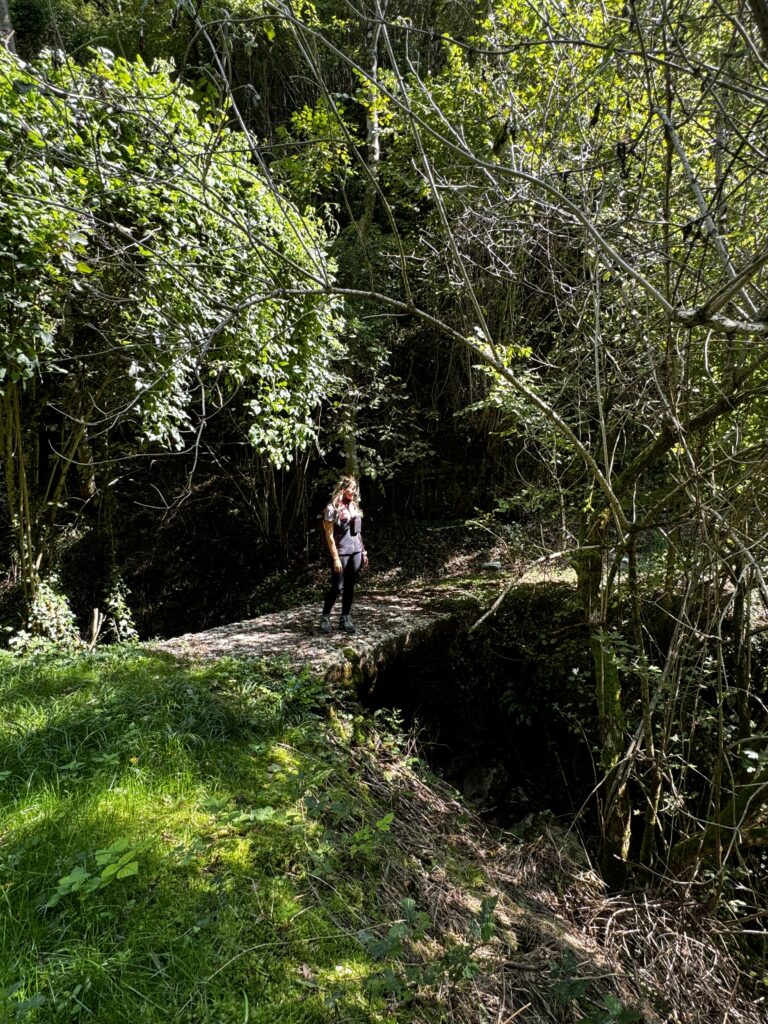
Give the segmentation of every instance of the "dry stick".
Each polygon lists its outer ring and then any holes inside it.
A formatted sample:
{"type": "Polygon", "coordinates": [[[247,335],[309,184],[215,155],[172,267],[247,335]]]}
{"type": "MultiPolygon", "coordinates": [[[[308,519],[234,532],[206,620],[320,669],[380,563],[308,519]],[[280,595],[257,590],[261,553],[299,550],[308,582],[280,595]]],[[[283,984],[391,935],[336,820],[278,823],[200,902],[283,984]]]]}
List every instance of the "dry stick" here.
{"type": "MultiPolygon", "coordinates": [[[[541,557],[526,567],[523,572],[515,575],[508,583],[493,604],[468,630],[470,634],[475,631],[478,627],[498,609],[505,599],[509,592],[521,578],[537,565],[568,555],[573,554],[575,549],[565,549],[541,557]]],[[[584,547],[577,549],[580,551],[598,549],[594,546],[584,547]]]]}
{"type": "Polygon", "coordinates": [[[504,1024],[509,1024],[519,1016],[519,1015],[532,1006],[532,1002],[528,1002],[512,1013],[504,1022],[504,1024]]]}
{"type": "Polygon", "coordinates": [[[600,273],[599,259],[595,259],[593,278],[594,285],[592,292],[595,320],[593,334],[593,352],[596,398],[601,439],[603,450],[604,470],[607,479],[611,477],[613,467],[613,463],[609,453],[606,424],[604,413],[603,392],[601,383],[600,362],[599,356],[602,349],[602,335],[600,273]]]}
{"type": "Polygon", "coordinates": [[[739,543],[741,552],[748,561],[755,574],[761,599],[765,607],[768,608],[768,586],[758,563],[739,531],[730,525],[726,518],[714,508],[710,508],[710,513],[722,527],[727,536],[739,543]]]}
{"type": "Polygon", "coordinates": [[[91,629],[91,638],[87,649],[92,652],[98,640],[105,617],[96,606],[93,610],[91,629]]]}

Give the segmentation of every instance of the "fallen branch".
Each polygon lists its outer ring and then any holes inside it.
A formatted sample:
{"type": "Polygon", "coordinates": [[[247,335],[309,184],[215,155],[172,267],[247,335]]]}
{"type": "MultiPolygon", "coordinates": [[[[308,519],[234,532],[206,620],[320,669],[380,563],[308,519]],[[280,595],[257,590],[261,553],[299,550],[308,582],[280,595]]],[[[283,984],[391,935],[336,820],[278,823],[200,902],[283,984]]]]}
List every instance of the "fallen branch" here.
{"type": "MultiPolygon", "coordinates": [[[[548,562],[573,553],[573,549],[565,549],[541,557],[526,567],[524,571],[517,574],[509,581],[491,607],[477,620],[473,624],[468,631],[469,634],[473,633],[484,621],[497,611],[510,591],[520,580],[525,574],[538,565],[548,562]]],[[[587,550],[587,548],[583,548],[579,550],[587,550]]]]}

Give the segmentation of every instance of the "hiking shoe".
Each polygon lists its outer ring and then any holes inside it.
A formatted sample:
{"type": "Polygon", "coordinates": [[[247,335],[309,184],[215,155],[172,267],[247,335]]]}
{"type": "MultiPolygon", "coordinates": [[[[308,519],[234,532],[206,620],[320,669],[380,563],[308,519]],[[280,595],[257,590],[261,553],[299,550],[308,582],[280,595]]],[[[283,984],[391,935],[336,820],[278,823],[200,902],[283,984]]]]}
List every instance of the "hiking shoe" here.
{"type": "Polygon", "coordinates": [[[323,633],[330,633],[332,629],[330,617],[331,616],[323,614],[320,621],[320,631],[323,633]]]}
{"type": "Polygon", "coordinates": [[[351,634],[356,632],[355,627],[353,623],[350,615],[342,615],[340,619],[340,628],[347,633],[351,634]]]}

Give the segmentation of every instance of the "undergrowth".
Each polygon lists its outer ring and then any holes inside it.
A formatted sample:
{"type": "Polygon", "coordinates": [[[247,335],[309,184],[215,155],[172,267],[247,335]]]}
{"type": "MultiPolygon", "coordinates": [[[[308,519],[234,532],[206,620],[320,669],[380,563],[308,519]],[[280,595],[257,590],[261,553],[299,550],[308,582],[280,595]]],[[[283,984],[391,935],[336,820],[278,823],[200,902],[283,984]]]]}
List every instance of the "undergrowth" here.
{"type": "Polygon", "coordinates": [[[405,889],[382,900],[382,880],[393,860],[393,812],[386,793],[374,796],[362,772],[353,771],[352,747],[382,742],[372,725],[330,703],[320,684],[279,665],[232,659],[193,665],[131,645],[66,656],[41,653],[23,658],[0,654],[0,699],[6,711],[0,730],[0,893],[4,907],[0,929],[0,1021],[51,1024],[82,1019],[106,1024],[171,1021],[205,1024],[305,1024],[334,1021],[369,1023],[443,1020],[440,999],[429,1001],[437,987],[449,994],[483,970],[478,953],[493,935],[495,897],[486,897],[448,945],[434,941],[431,919],[405,889]]]}
{"type": "Polygon", "coordinates": [[[572,839],[555,831],[550,817],[533,820],[516,836],[489,829],[445,786],[421,770],[402,731],[382,713],[364,718],[318,683],[279,664],[229,659],[192,664],[133,645],[68,655],[0,656],[0,1024],[142,1024],[483,1024],[514,1020],[520,1024],[721,1024],[726,992],[734,1023],[758,1024],[763,1018],[716,923],[696,917],[692,936],[681,903],[666,896],[607,895],[572,839]]]}
{"type": "Polygon", "coordinates": [[[322,715],[324,695],[307,679],[255,663],[224,661],[196,667],[130,647],[68,657],[0,658],[0,698],[5,711],[0,730],[0,890],[4,907],[0,927],[0,1020],[53,1023],[79,1019],[102,1022],[174,1021],[265,1024],[341,1020],[371,1022],[394,1019],[368,980],[380,966],[359,936],[386,935],[395,922],[378,919],[372,875],[392,819],[344,769],[338,744],[328,741],[334,722],[322,715]],[[322,900],[307,883],[322,879],[322,900]]]}

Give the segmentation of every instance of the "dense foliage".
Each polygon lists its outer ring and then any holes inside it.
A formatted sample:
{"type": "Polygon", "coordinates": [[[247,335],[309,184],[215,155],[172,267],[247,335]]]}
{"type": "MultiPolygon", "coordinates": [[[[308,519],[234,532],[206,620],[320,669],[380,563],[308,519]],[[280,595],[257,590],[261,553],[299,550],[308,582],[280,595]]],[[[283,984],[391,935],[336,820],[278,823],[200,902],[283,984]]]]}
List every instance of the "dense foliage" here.
{"type": "Polygon", "coordinates": [[[469,1024],[523,1010],[527,1023],[637,1024],[649,1013],[686,1024],[721,1024],[723,990],[745,1024],[763,1020],[715,921],[699,922],[694,943],[671,906],[626,894],[608,905],[626,923],[607,931],[599,916],[607,904],[578,844],[545,814],[518,828],[518,837],[485,826],[414,761],[410,743],[391,720],[359,716],[325,685],[280,666],[236,658],[192,664],[138,647],[115,646],[87,654],[16,659],[0,651],[2,773],[0,879],[6,911],[0,933],[0,1015],[10,1023],[63,1024],[81,1018],[112,1024],[176,1020],[223,1024],[326,1024],[339,1019],[354,1024],[469,1024]],[[638,966],[636,932],[651,929],[657,919],[656,956],[638,966]],[[611,972],[594,969],[607,958],[611,972]]]}
{"type": "MultiPolygon", "coordinates": [[[[185,86],[173,83],[168,70],[102,54],[82,67],[51,54],[28,71],[2,50],[0,143],[3,154],[1,223],[3,280],[0,308],[5,326],[2,378],[2,421],[8,506],[14,518],[23,572],[32,577],[41,557],[49,568],[52,514],[64,496],[69,466],[93,477],[96,462],[108,462],[151,445],[180,450],[193,446],[211,416],[235,398],[242,412],[242,431],[273,463],[281,464],[314,436],[313,416],[331,381],[331,363],[339,321],[332,298],[302,294],[309,279],[321,290],[330,281],[324,241],[316,218],[266,187],[243,145],[222,124],[203,121],[185,86]],[[38,434],[53,436],[49,452],[38,434]]],[[[96,481],[85,479],[86,496],[96,481]]]]}
{"type": "MultiPolygon", "coordinates": [[[[726,890],[748,916],[764,910],[754,879],[765,865],[768,756],[761,640],[766,610],[764,473],[768,318],[765,172],[768,22],[764,0],[705,3],[490,3],[320,2],[140,3],[88,5],[77,19],[68,0],[11,3],[27,67],[3,56],[4,254],[7,337],[3,410],[10,549],[32,591],[41,557],[56,564],[54,515],[72,528],[77,497],[69,467],[75,465],[85,494],[105,501],[116,458],[131,457],[147,442],[178,448],[186,461],[163,479],[162,516],[190,494],[215,492],[210,521],[233,494],[248,528],[270,549],[270,569],[301,547],[322,485],[343,459],[373,481],[382,515],[424,514],[462,521],[478,504],[496,535],[534,522],[542,555],[560,549],[576,573],[576,596],[591,661],[597,805],[603,867],[622,883],[631,863],[726,890]],[[293,475],[277,469],[316,432],[320,459],[306,453],[293,475]],[[131,59],[86,55],[81,44],[95,35],[131,59]],[[333,380],[329,359],[342,312],[347,325],[333,380]],[[177,67],[149,70],[136,55],[175,58],[177,67]],[[40,45],[58,40],[74,53],[36,57],[40,45]],[[233,451],[246,430],[259,453],[233,451]]],[[[127,517],[148,475],[111,498],[127,517]]]]}

